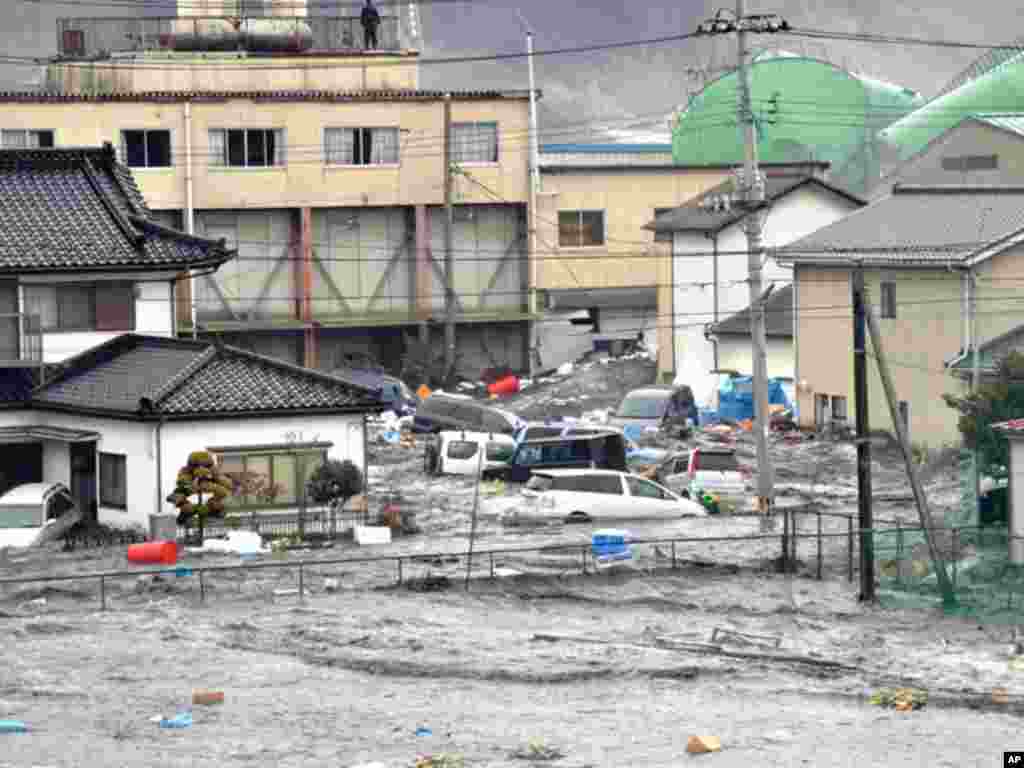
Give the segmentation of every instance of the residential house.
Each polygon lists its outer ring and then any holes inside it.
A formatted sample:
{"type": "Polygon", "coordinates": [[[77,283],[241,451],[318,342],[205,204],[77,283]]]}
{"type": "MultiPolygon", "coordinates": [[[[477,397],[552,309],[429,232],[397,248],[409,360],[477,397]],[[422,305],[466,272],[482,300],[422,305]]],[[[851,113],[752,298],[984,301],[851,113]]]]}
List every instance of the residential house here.
{"type": "MultiPolygon", "coordinates": [[[[709,339],[710,329],[725,318],[744,309],[750,303],[746,237],[743,227],[745,212],[734,200],[738,179],[731,178],[682,206],[658,216],[644,228],[673,237],[671,280],[674,293],[672,323],[676,380],[690,385],[701,400],[710,394],[714,379],[708,372],[721,367],[715,344],[709,339]]],[[[862,200],[816,176],[808,174],[806,169],[765,171],[765,200],[768,207],[764,214],[763,243],[766,249],[781,247],[845,216],[865,204],[862,200]]],[[[762,279],[766,289],[773,283],[789,283],[792,271],[768,257],[763,262],[762,279]]]]}
{"type": "Polygon", "coordinates": [[[1009,446],[1008,488],[1009,492],[1008,509],[1009,561],[1016,566],[1024,565],[1024,419],[1016,419],[992,425],[994,429],[1008,440],[1009,446]]]}
{"type": "MultiPolygon", "coordinates": [[[[893,376],[900,415],[908,423],[911,440],[934,446],[958,441],[957,414],[943,403],[942,394],[962,392],[962,379],[950,375],[948,365],[956,365],[971,350],[972,338],[979,344],[1000,344],[1004,334],[1022,324],[1024,311],[1016,289],[1024,275],[1024,187],[920,186],[896,185],[890,195],[776,252],[778,260],[793,267],[796,340],[796,372],[801,427],[820,427],[834,419],[854,423],[852,270],[862,269],[871,307],[883,336],[883,350],[893,376]],[[973,295],[977,312],[971,313],[973,295]]],[[[892,421],[875,363],[876,350],[869,344],[868,377],[869,426],[873,429],[892,430],[892,421]]]]}
{"type": "MultiPolygon", "coordinates": [[[[793,325],[793,289],[791,283],[773,289],[764,302],[766,338],[766,353],[767,373],[769,377],[794,378],[793,325]]],[[[709,332],[710,340],[716,345],[718,369],[737,371],[745,375],[752,375],[753,365],[750,307],[748,307],[721,322],[710,327],[709,332]]]]}
{"type": "Polygon", "coordinates": [[[280,504],[294,504],[302,457],[331,455],[365,464],[363,414],[382,409],[376,393],[351,382],[211,342],[175,339],[175,288],[186,269],[211,274],[235,255],[222,242],[191,236],[156,223],[128,169],[116,162],[112,146],[100,148],[0,150],[0,294],[3,298],[0,378],[0,493],[24,482],[55,481],[67,483],[81,508],[105,523],[116,525],[145,524],[152,513],[169,508],[164,500],[190,451],[209,448],[228,466],[243,467],[283,485],[280,504]]]}
{"type": "Polygon", "coordinates": [[[980,113],[965,117],[949,129],[932,139],[915,154],[904,161],[890,165],[881,181],[874,186],[869,197],[875,199],[887,196],[896,183],[923,185],[1011,185],[1024,183],[1024,113],[980,113]]]}
{"type": "Polygon", "coordinates": [[[221,271],[179,284],[176,329],[181,335],[213,338],[309,367],[334,370],[347,354],[368,355],[397,373],[413,338],[437,344],[446,315],[446,255],[451,256],[458,370],[475,380],[481,368],[506,364],[518,370],[528,364],[530,305],[527,235],[529,95],[526,91],[425,90],[420,85],[417,48],[422,44],[414,2],[400,0],[382,11],[379,50],[363,50],[358,15],[329,15],[290,1],[284,9],[265,2],[267,19],[247,12],[241,26],[232,23],[238,3],[182,1],[178,16],[58,19],[58,56],[47,65],[47,88],[37,93],[0,93],[0,141],[45,142],[54,146],[114,144],[151,206],[168,226],[227,242],[240,256],[221,271]],[[447,189],[454,204],[450,255],[445,207],[447,189]],[[446,114],[450,119],[446,154],[446,114]]]}

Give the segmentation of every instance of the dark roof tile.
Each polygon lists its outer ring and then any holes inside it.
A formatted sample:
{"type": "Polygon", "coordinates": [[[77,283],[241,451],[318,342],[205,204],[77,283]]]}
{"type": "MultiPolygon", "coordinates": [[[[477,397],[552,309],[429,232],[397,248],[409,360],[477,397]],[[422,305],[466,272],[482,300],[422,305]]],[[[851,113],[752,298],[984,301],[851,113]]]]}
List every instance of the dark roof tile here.
{"type": "Polygon", "coordinates": [[[236,414],[306,412],[366,412],[384,409],[377,391],[343,379],[231,347],[204,342],[126,334],[67,361],[60,375],[34,393],[33,404],[74,410],[107,412],[135,416],[191,417],[236,414]]]}
{"type": "Polygon", "coordinates": [[[221,242],[194,237],[163,227],[150,218],[151,214],[128,169],[117,163],[110,145],[100,148],[0,150],[0,273],[101,270],[106,268],[179,270],[190,267],[217,267],[234,256],[221,242]]]}
{"type": "MultiPolygon", "coordinates": [[[[772,292],[765,303],[765,320],[766,336],[771,337],[793,338],[793,290],[790,284],[772,292]]],[[[736,335],[750,337],[750,308],[748,307],[712,327],[714,333],[720,335],[736,335]]]]}

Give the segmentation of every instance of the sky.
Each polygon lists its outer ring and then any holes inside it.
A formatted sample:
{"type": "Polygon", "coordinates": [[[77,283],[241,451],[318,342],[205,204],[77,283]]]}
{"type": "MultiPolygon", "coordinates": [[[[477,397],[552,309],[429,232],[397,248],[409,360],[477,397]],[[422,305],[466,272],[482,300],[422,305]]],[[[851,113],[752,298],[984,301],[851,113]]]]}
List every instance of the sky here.
{"type": "MultiPolygon", "coordinates": [[[[540,123],[545,142],[610,138],[608,132],[592,132],[598,128],[633,126],[631,132],[614,138],[667,140],[670,113],[700,88],[702,79],[735,62],[736,53],[732,35],[714,40],[695,40],[594,53],[535,57],[537,82],[544,94],[540,107],[540,123]],[[568,128],[585,124],[588,130],[568,128]]],[[[423,58],[523,51],[526,42],[516,9],[534,29],[535,50],[689,33],[721,4],[696,0],[648,0],[642,3],[619,0],[424,0],[420,5],[424,40],[423,58]]],[[[1024,28],[1014,3],[887,2],[872,0],[779,0],[775,3],[748,1],[747,13],[777,12],[795,26],[827,30],[1002,43],[1024,37],[1024,28]]],[[[932,95],[983,51],[857,43],[821,42],[782,36],[758,36],[754,42],[831,60],[859,72],[932,95]]],[[[2,53],[43,56],[55,53],[57,17],[135,15],[123,7],[131,0],[0,0],[0,29],[10,30],[2,53]]],[[[423,65],[419,84],[425,88],[527,88],[527,61],[515,59],[493,63],[423,65]]],[[[32,75],[30,70],[0,64],[2,87],[17,87],[32,75]]],[[[164,9],[153,6],[153,0],[148,0],[150,14],[160,15],[164,9]]],[[[355,8],[342,5],[337,13],[355,13],[355,8]]]]}

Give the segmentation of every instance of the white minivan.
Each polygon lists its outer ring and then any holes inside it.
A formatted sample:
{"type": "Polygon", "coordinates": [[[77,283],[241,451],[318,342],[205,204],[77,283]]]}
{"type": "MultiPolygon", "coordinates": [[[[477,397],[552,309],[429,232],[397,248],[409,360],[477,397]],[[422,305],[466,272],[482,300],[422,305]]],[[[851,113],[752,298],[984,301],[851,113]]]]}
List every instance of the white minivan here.
{"type": "Polygon", "coordinates": [[[506,513],[505,521],[511,523],[538,520],[559,520],[584,523],[594,521],[617,520],[670,520],[685,517],[704,517],[708,515],[699,503],[682,497],[658,484],[628,472],[588,469],[535,470],[521,493],[520,504],[506,513]]]}
{"type": "Polygon", "coordinates": [[[441,431],[428,442],[425,450],[424,469],[428,475],[455,475],[474,476],[482,470],[481,474],[486,475],[506,467],[514,452],[516,446],[514,437],[506,434],[463,431],[441,431]]]}

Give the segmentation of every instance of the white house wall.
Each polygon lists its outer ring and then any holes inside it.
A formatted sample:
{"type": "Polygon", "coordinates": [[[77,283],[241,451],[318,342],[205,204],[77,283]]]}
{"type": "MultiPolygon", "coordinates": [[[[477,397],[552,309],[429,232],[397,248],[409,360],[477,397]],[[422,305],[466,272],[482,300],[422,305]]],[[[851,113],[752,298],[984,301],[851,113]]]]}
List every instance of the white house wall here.
{"type": "MultiPolygon", "coordinates": [[[[742,337],[724,337],[719,339],[719,368],[739,371],[745,375],[753,375],[751,339],[742,337]]],[[[794,377],[794,347],[791,339],[785,338],[768,337],[766,345],[767,372],[769,377],[794,377]]]]}
{"type": "MultiPolygon", "coordinates": [[[[710,381],[706,373],[714,367],[714,347],[704,336],[704,326],[715,321],[714,306],[714,259],[712,255],[714,240],[700,233],[678,232],[673,238],[674,328],[676,380],[689,382],[700,399],[704,385],[692,383],[710,381]]],[[[765,219],[762,245],[767,249],[782,247],[844,217],[858,208],[852,201],[818,187],[804,186],[772,204],[765,219]]],[[[748,244],[740,222],[729,225],[719,233],[717,242],[718,256],[719,307],[718,320],[722,321],[750,305],[746,249],[748,244]]],[[[770,283],[787,284],[792,281],[791,269],[780,267],[771,258],[763,265],[762,280],[766,288],[770,283]]],[[[720,358],[719,367],[725,367],[720,358]]]]}
{"type": "Polygon", "coordinates": [[[137,333],[173,338],[175,334],[173,322],[173,282],[142,282],[136,283],[138,293],[135,304],[135,329],[137,333]]]}
{"type": "MultiPolygon", "coordinates": [[[[76,430],[94,431],[101,435],[96,447],[97,452],[119,454],[126,456],[127,510],[121,510],[102,506],[99,502],[102,494],[97,462],[97,489],[98,519],[100,523],[117,527],[141,526],[148,529],[149,515],[153,513],[156,501],[155,466],[156,468],[152,425],[122,420],[83,416],[38,410],[33,412],[29,419],[31,423],[76,430]]],[[[48,448],[51,441],[44,441],[44,479],[70,483],[69,451],[65,443],[63,452],[48,448]],[[63,457],[66,475],[52,477],[46,474],[48,469],[58,474],[57,461],[63,457]]]]}
{"type": "Polygon", "coordinates": [[[175,478],[179,469],[186,464],[189,453],[214,447],[252,446],[288,443],[291,436],[297,442],[330,442],[334,444],[328,451],[329,459],[350,460],[363,470],[365,466],[363,415],[341,415],[311,417],[307,416],[247,418],[200,421],[166,422],[161,429],[162,440],[161,463],[161,512],[172,513],[174,508],[163,500],[173,491],[175,478]]]}
{"type": "Polygon", "coordinates": [[[1015,564],[1024,565],[1024,440],[1015,438],[1009,441],[1010,454],[1009,503],[1009,533],[1011,537],[1019,537],[1010,541],[1010,560],[1015,564]]]}

